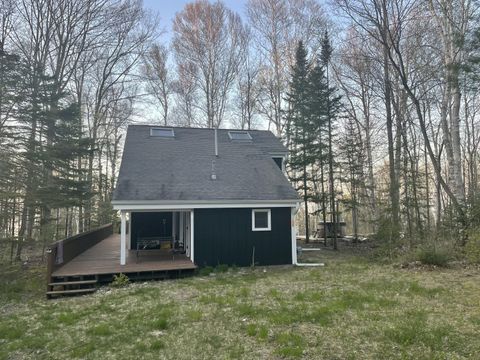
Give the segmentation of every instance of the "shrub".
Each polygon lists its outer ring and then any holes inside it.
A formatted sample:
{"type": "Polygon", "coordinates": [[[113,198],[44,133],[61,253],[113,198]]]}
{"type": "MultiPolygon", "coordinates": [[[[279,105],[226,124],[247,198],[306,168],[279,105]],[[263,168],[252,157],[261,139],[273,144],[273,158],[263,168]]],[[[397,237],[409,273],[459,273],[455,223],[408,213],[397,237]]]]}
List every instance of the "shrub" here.
{"type": "Polygon", "coordinates": [[[418,250],[417,255],[417,260],[426,265],[433,265],[441,267],[446,267],[450,259],[449,253],[443,249],[438,249],[432,246],[428,246],[418,250]]]}
{"type": "Polygon", "coordinates": [[[470,230],[468,234],[468,240],[465,246],[465,254],[467,259],[470,263],[479,264],[480,264],[480,228],[475,228],[471,230],[470,230]]]}
{"type": "Polygon", "coordinates": [[[213,267],[209,266],[206,266],[204,267],[199,270],[199,274],[202,276],[207,276],[213,272],[214,271],[213,267]]]}
{"type": "Polygon", "coordinates": [[[255,324],[248,324],[246,328],[247,335],[252,336],[256,336],[257,334],[257,328],[255,324]]]}
{"type": "Polygon", "coordinates": [[[228,265],[224,264],[220,264],[216,267],[215,271],[219,273],[224,273],[228,271],[228,265]]]}
{"type": "Polygon", "coordinates": [[[168,322],[167,318],[163,317],[159,317],[153,321],[153,327],[158,330],[166,330],[168,327],[168,322]]]}
{"type": "Polygon", "coordinates": [[[125,274],[121,273],[117,275],[114,275],[113,280],[110,285],[110,286],[119,288],[120,287],[125,287],[129,285],[130,281],[128,277],[125,274]]]}
{"type": "Polygon", "coordinates": [[[238,271],[238,268],[236,264],[232,264],[234,265],[231,265],[229,269],[231,272],[235,272],[238,271]]]}

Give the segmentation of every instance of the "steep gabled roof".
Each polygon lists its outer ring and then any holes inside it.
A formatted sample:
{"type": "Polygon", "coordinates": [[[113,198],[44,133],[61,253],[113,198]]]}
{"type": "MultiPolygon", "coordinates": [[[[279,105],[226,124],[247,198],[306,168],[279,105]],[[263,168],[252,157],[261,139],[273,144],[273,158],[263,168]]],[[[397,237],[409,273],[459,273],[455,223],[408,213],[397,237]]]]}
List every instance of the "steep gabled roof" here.
{"type": "Polygon", "coordinates": [[[174,138],[167,138],[150,136],[150,129],[156,126],[132,125],[128,128],[119,175],[113,198],[114,202],[133,201],[190,201],[281,200],[297,200],[298,196],[282,172],[272,159],[272,154],[286,154],[287,150],[270,131],[249,130],[252,142],[232,141],[228,135],[228,129],[218,129],[218,157],[215,156],[214,130],[194,128],[174,128],[174,138]],[[212,180],[212,169],[216,176],[216,180],[212,180]]]}

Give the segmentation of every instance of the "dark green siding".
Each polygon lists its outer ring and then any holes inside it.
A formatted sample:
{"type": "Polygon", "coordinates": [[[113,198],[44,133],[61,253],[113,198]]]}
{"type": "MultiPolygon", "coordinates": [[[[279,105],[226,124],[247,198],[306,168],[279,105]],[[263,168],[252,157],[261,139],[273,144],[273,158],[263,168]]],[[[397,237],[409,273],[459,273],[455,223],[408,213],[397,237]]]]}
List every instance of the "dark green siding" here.
{"type": "Polygon", "coordinates": [[[131,227],[132,236],[131,239],[131,248],[136,250],[136,239],[139,237],[172,236],[172,212],[132,212],[131,217],[132,222],[131,227]],[[163,222],[165,219],[165,227],[163,222]]]}
{"type": "Polygon", "coordinates": [[[271,208],[271,231],[252,231],[252,208],[242,209],[194,209],[194,241],[195,263],[200,266],[215,266],[222,264],[245,266],[251,265],[253,248],[255,246],[255,264],[263,265],[291,264],[291,208],[271,208]]]}

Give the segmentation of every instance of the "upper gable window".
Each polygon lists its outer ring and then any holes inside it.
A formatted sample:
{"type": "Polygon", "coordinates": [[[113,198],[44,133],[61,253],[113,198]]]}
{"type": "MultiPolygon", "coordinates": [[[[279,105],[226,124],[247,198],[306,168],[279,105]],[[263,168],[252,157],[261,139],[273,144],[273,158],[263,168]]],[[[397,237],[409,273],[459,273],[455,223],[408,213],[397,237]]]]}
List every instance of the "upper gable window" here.
{"type": "Polygon", "coordinates": [[[229,131],[228,133],[229,137],[231,140],[248,141],[252,141],[252,138],[248,131],[229,131]]]}
{"type": "Polygon", "coordinates": [[[174,132],[174,130],[170,128],[151,128],[150,131],[150,136],[154,137],[173,138],[175,137],[174,132]]]}
{"type": "Polygon", "coordinates": [[[283,171],[284,171],[284,158],[282,157],[272,157],[277,166],[283,171]]]}

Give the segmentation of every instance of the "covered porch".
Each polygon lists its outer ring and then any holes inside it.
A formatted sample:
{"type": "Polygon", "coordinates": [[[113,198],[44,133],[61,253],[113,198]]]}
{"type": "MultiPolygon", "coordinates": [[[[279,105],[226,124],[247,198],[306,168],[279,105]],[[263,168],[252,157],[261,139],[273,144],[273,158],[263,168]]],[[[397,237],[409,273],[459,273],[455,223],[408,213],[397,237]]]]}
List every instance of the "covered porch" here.
{"type": "Polygon", "coordinates": [[[193,229],[194,219],[194,213],[193,209],[170,210],[148,210],[140,209],[138,210],[121,210],[120,213],[121,220],[119,250],[119,264],[122,267],[126,266],[134,261],[136,262],[159,258],[166,259],[184,258],[188,260],[193,264],[194,260],[194,233],[193,229]]]}

